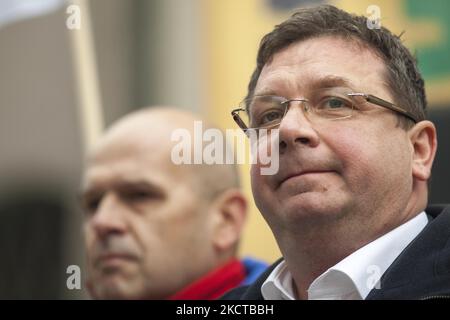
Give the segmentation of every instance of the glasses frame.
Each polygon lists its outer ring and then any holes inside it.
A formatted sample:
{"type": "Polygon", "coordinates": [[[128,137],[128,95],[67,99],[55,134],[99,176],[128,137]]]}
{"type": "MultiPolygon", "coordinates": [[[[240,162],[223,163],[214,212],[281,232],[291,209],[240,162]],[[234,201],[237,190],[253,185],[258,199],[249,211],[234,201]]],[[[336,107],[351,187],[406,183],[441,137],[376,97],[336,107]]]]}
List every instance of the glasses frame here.
{"type": "MultiPolygon", "coordinates": [[[[348,93],[347,95],[350,97],[360,97],[364,98],[367,102],[383,107],[400,114],[408,118],[414,122],[418,124],[419,120],[415,115],[410,112],[399,107],[392,103],[380,98],[373,95],[357,92],[355,93],[348,93]]],[[[248,128],[244,121],[243,121],[239,115],[239,112],[242,111],[247,112],[247,110],[243,108],[236,108],[231,111],[231,115],[233,119],[242,130],[243,130],[245,134],[247,130],[252,129],[259,129],[257,128],[248,128]]],[[[283,103],[294,101],[308,101],[303,99],[293,99],[291,100],[287,100],[283,103]]],[[[280,125],[278,124],[273,127],[280,125]]]]}

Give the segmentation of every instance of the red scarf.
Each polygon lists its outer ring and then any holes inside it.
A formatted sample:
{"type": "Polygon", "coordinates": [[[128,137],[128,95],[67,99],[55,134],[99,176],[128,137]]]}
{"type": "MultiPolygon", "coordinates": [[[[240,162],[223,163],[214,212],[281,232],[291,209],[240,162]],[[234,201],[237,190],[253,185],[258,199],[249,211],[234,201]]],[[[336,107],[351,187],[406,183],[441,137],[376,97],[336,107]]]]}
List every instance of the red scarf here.
{"type": "Polygon", "coordinates": [[[169,298],[169,300],[213,300],[220,297],[229,290],[240,285],[245,278],[245,268],[241,262],[236,259],[232,259],[231,261],[207,274],[203,277],[184,288],[169,298]]]}

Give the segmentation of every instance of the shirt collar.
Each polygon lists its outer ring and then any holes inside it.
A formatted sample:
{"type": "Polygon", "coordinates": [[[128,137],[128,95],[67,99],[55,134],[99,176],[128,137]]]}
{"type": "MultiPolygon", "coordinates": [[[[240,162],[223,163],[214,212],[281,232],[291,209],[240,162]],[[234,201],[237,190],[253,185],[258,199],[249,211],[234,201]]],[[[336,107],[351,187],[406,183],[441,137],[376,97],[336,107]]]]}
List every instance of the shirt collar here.
{"type": "MultiPolygon", "coordinates": [[[[317,299],[365,299],[372,289],[379,289],[379,280],[383,274],[406,247],[421,232],[428,222],[428,220],[425,212],[421,212],[419,215],[359,249],[326,271],[312,282],[308,290],[308,297],[310,300],[317,299]]],[[[263,297],[267,300],[293,300],[295,297],[292,275],[287,268],[286,262],[282,261],[272,272],[263,284],[261,290],[263,297]]]]}
{"type": "Polygon", "coordinates": [[[295,291],[293,285],[293,280],[291,274],[287,268],[287,265],[284,260],[270,273],[270,275],[263,284],[261,290],[263,296],[265,300],[295,300],[295,291]]]}

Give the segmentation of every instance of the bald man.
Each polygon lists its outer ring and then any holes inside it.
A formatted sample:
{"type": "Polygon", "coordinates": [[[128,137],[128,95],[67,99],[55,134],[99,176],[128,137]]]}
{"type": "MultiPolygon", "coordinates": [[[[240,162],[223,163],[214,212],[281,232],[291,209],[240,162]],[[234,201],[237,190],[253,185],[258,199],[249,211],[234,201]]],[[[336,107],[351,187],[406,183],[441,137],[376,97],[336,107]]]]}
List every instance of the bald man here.
{"type": "Polygon", "coordinates": [[[171,160],[171,151],[175,144],[170,138],[173,131],[180,128],[186,129],[193,133],[194,121],[200,119],[191,114],[170,108],[147,108],[130,114],[113,125],[90,152],[86,162],[86,169],[83,179],[82,201],[85,214],[84,231],[87,256],[88,277],[87,286],[92,297],[96,299],[215,299],[233,287],[252,282],[266,267],[264,263],[251,259],[245,259],[241,261],[236,258],[238,245],[246,214],[247,203],[239,188],[237,169],[232,165],[175,165],[171,160]]]}

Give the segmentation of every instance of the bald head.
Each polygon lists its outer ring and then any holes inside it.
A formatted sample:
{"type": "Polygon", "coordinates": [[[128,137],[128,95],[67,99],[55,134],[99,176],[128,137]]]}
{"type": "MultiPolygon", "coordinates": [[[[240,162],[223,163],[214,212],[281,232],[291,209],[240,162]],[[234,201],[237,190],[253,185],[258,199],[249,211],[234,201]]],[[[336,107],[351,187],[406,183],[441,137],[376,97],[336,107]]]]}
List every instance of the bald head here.
{"type": "MultiPolygon", "coordinates": [[[[177,165],[171,160],[172,150],[176,143],[171,140],[172,134],[176,129],[183,129],[194,135],[194,121],[201,118],[186,112],[170,108],[148,108],[130,114],[113,124],[89,153],[84,180],[83,201],[86,215],[85,222],[85,234],[90,292],[94,298],[142,298],[163,299],[172,295],[187,285],[235,256],[246,211],[246,201],[238,189],[237,169],[232,165],[177,165]],[[121,258],[108,259],[110,255],[121,258]]],[[[212,126],[203,124],[204,129],[212,126]]]]}
{"type": "MultiPolygon", "coordinates": [[[[194,191],[199,192],[201,196],[210,199],[228,188],[239,188],[239,175],[236,165],[230,164],[188,164],[176,165],[171,159],[171,152],[176,143],[171,138],[174,131],[180,129],[186,129],[194,140],[194,121],[202,121],[202,129],[218,129],[217,127],[193,113],[170,107],[147,107],[131,113],[120,119],[112,125],[89,153],[88,161],[98,160],[103,157],[124,155],[133,156],[137,153],[148,153],[157,154],[169,164],[173,165],[173,172],[183,170],[189,176],[195,186],[194,191]]],[[[194,149],[193,142],[190,146],[192,154],[199,151],[194,149]]]]}

